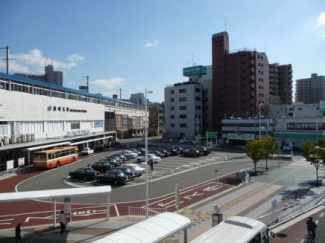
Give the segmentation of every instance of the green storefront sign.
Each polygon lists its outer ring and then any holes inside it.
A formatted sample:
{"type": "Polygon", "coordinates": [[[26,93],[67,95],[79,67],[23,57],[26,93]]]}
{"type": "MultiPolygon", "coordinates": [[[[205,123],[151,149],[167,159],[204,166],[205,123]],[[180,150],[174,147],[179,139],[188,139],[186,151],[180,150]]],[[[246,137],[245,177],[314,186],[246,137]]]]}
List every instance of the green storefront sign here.
{"type": "Polygon", "coordinates": [[[218,132],[207,131],[206,134],[206,138],[211,139],[217,139],[218,137],[218,132]]]}
{"type": "Polygon", "coordinates": [[[228,139],[233,140],[254,140],[254,134],[242,134],[232,133],[228,133],[228,139]]]}
{"type": "Polygon", "coordinates": [[[183,68],[183,76],[187,77],[201,75],[206,75],[207,70],[205,66],[192,66],[194,67],[183,68]]]}

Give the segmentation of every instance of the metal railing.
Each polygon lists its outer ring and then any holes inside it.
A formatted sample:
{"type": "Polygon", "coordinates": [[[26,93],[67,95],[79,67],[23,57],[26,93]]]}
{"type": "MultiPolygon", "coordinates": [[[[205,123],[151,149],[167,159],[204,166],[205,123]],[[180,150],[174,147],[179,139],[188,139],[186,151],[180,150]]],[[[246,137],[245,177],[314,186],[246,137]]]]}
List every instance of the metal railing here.
{"type": "Polygon", "coordinates": [[[302,213],[316,206],[320,205],[325,196],[325,189],[322,189],[318,194],[301,199],[294,200],[289,203],[284,203],[283,207],[272,212],[259,216],[257,219],[263,222],[267,225],[269,226],[280,222],[302,213]]]}
{"type": "MultiPolygon", "coordinates": [[[[145,207],[129,207],[128,210],[129,218],[133,216],[134,217],[146,217],[146,212],[145,207]]],[[[167,208],[150,208],[149,207],[148,212],[149,217],[151,217],[164,212],[167,212],[167,208]]]]}

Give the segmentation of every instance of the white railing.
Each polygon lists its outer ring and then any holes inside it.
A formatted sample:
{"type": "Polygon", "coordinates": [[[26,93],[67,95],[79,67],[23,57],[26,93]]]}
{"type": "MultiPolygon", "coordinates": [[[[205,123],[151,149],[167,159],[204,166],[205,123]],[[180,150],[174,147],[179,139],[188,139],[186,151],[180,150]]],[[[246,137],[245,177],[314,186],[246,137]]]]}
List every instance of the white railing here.
{"type": "MultiPolygon", "coordinates": [[[[145,207],[129,207],[128,212],[129,210],[129,219],[132,216],[141,216],[145,217],[146,216],[146,212],[145,207]]],[[[167,208],[150,208],[149,207],[148,212],[149,217],[165,212],[167,212],[167,208]]]]}
{"type": "Polygon", "coordinates": [[[324,199],[325,195],[325,189],[322,189],[318,194],[301,199],[294,200],[289,203],[284,203],[284,206],[281,208],[272,212],[259,216],[257,219],[263,222],[267,225],[270,225],[283,221],[296,215],[304,212],[316,206],[321,204],[322,199],[324,199]]]}

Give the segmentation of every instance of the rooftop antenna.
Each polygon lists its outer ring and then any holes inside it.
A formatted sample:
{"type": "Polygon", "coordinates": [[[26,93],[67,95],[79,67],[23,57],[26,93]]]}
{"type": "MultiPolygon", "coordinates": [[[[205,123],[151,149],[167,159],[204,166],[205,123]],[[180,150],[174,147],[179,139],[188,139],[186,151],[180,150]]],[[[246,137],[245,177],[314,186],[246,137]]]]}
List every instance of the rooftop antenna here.
{"type": "Polygon", "coordinates": [[[227,31],[227,22],[225,17],[225,31],[227,31]]]}

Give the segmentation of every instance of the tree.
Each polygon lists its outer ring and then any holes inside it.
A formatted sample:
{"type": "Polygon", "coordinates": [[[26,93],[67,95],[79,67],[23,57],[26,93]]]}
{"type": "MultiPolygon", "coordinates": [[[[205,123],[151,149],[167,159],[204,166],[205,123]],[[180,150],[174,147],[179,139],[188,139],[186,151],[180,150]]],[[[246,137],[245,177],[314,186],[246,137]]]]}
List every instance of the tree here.
{"type": "Polygon", "coordinates": [[[302,149],[302,156],[308,161],[312,164],[313,164],[316,170],[316,185],[318,185],[318,170],[320,165],[325,163],[325,139],[320,139],[315,142],[311,143],[312,142],[307,142],[303,144],[302,149]]]}
{"type": "Polygon", "coordinates": [[[265,156],[265,151],[263,151],[263,142],[260,138],[259,140],[249,140],[245,146],[244,147],[244,148],[247,152],[247,156],[248,156],[253,160],[254,164],[255,175],[257,173],[256,168],[257,162],[265,156]]]}
{"type": "Polygon", "coordinates": [[[266,160],[266,170],[268,170],[267,161],[269,156],[278,150],[275,147],[276,142],[277,144],[277,139],[274,137],[265,137],[260,139],[262,143],[262,153],[264,153],[264,156],[266,160]]]}

